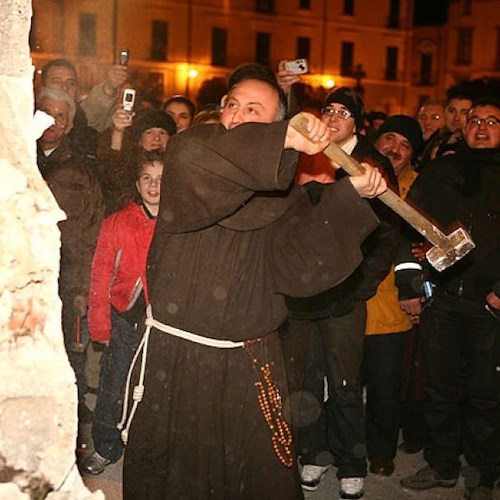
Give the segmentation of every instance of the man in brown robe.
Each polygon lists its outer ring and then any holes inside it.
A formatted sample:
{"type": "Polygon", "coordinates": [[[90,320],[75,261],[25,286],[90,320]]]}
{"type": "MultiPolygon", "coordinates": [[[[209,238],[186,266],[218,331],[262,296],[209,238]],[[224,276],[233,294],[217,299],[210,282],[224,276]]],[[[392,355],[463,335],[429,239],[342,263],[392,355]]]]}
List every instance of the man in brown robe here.
{"type": "Polygon", "coordinates": [[[171,139],[167,148],[168,158],[163,178],[160,212],[148,262],[150,315],[132,375],[134,389],[133,420],[124,418],[126,446],[124,470],[124,498],[128,500],[145,499],[246,499],[291,500],[303,497],[281,406],[286,404],[286,378],[277,328],[287,316],[283,295],[308,296],[334,286],[351,273],[362,260],[359,245],[378,223],[367,202],[358,195],[374,196],[387,188],[379,173],[369,167],[364,177],[345,179],[326,188],[320,204],[312,207],[304,190],[292,185],[299,151],[313,154],[325,148],[331,133],[313,115],[308,115],[310,143],[283,120],[277,84],[263,76],[249,77],[237,82],[224,99],[221,124],[197,126],[171,139]]]}

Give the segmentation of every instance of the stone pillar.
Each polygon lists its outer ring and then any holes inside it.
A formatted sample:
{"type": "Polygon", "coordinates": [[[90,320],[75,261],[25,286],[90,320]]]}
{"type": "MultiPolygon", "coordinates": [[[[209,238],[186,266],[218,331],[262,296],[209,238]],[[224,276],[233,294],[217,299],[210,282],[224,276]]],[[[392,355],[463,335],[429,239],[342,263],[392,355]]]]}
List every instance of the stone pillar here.
{"type": "Polygon", "coordinates": [[[37,169],[35,138],[31,127],[34,107],[33,88],[33,68],[30,57],[28,39],[31,17],[31,0],[1,0],[0,5],[0,132],[1,141],[0,156],[0,499],[103,499],[102,492],[91,494],[84,486],[75,463],[75,448],[77,429],[77,396],[74,375],[65,353],[61,328],[61,305],[57,292],[60,238],[57,222],[65,218],[37,169]]]}

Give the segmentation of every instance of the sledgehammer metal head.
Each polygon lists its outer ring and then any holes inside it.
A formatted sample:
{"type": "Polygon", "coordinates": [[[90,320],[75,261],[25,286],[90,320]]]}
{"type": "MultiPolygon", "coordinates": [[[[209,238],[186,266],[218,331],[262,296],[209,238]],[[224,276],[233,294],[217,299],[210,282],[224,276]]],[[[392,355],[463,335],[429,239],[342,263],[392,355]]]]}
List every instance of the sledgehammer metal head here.
{"type": "Polygon", "coordinates": [[[427,251],[426,256],[428,261],[437,271],[441,271],[451,266],[470,252],[476,246],[470,236],[464,228],[461,227],[444,237],[449,243],[449,248],[446,248],[447,244],[443,244],[443,240],[439,246],[433,247],[427,251]]]}
{"type": "MultiPolygon", "coordinates": [[[[434,246],[426,254],[428,261],[437,271],[441,271],[449,267],[469,253],[476,246],[464,227],[460,227],[447,235],[428,217],[424,215],[422,210],[411,205],[400,197],[393,191],[389,189],[377,197],[398,214],[428,240],[434,246]]],[[[346,154],[338,145],[332,142],[323,152],[332,162],[341,167],[350,175],[360,175],[364,173],[364,167],[351,156],[346,154]]],[[[290,125],[307,138],[307,128],[308,118],[302,112],[290,119],[290,125]]]]}

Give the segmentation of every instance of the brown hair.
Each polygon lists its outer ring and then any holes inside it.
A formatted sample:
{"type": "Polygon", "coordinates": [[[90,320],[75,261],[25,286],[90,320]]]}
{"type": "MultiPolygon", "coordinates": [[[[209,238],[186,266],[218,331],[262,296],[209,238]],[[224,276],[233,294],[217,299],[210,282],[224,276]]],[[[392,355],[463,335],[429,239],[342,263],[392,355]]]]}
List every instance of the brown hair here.
{"type": "Polygon", "coordinates": [[[141,151],[138,158],[136,166],[136,180],[138,180],[143,171],[146,166],[155,162],[159,162],[165,167],[166,156],[163,150],[157,149],[158,150],[146,151],[141,151]]]}

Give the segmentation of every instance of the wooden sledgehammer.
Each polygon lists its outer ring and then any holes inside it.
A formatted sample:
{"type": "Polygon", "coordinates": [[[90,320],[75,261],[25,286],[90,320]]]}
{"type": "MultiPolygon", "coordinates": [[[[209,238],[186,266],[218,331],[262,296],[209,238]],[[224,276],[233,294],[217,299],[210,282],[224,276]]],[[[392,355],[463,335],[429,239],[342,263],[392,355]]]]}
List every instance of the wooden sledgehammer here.
{"type": "MultiPolygon", "coordinates": [[[[448,235],[416,209],[397,195],[394,191],[388,189],[377,197],[398,214],[430,242],[434,246],[426,252],[426,257],[429,262],[437,271],[441,271],[449,267],[462,258],[476,246],[464,227],[459,227],[448,235]]],[[[352,157],[346,154],[339,146],[332,142],[323,152],[331,160],[340,166],[351,176],[363,174],[365,170],[363,166],[352,157]]],[[[291,119],[290,124],[299,132],[307,138],[307,119],[299,113],[291,119]]]]}

